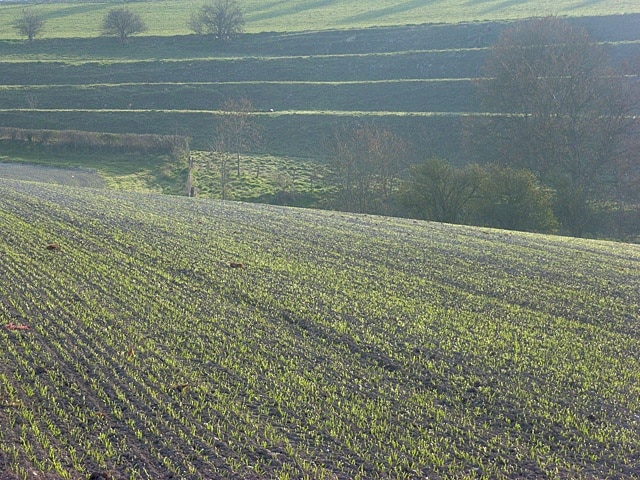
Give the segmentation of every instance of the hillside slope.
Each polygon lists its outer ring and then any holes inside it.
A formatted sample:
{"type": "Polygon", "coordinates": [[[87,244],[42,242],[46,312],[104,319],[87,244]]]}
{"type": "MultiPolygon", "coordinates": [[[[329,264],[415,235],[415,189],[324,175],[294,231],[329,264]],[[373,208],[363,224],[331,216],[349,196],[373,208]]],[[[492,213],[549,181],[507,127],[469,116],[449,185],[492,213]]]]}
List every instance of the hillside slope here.
{"type": "MultiPolygon", "coordinates": [[[[77,38],[43,39],[32,42],[0,41],[0,125],[25,128],[72,129],[129,133],[185,134],[193,138],[192,149],[209,149],[224,101],[245,96],[251,101],[264,136],[260,152],[316,159],[325,155],[325,145],[335,127],[346,122],[367,121],[381,122],[400,134],[423,156],[456,157],[461,118],[483,112],[475,95],[475,82],[483,75],[482,68],[488,49],[509,22],[498,21],[440,25],[432,24],[378,28],[347,28],[343,30],[247,34],[224,47],[193,35],[140,37],[123,47],[109,38],[77,38]]],[[[570,22],[586,29],[596,41],[605,43],[616,61],[626,66],[624,72],[635,76],[640,56],[639,15],[615,15],[603,17],[569,18],[570,22]]]]}
{"type": "Polygon", "coordinates": [[[640,247],[636,246],[368,216],[66,187],[0,179],[0,425],[0,470],[6,477],[87,478],[90,473],[107,470],[117,478],[461,478],[595,478],[630,476],[637,472],[640,437],[640,303],[640,247]]]}

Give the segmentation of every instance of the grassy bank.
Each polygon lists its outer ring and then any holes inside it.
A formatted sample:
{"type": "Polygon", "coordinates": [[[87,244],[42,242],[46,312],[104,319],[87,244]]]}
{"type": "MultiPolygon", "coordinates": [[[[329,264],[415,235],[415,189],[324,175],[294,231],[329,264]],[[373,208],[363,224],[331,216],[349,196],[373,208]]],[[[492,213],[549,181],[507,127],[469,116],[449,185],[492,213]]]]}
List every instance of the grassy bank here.
{"type": "Polygon", "coordinates": [[[18,145],[13,142],[0,141],[0,160],[3,164],[0,176],[4,178],[19,178],[35,181],[48,181],[65,185],[73,185],[78,183],[76,175],[91,173],[82,184],[91,187],[106,187],[121,190],[132,190],[142,192],[152,192],[179,195],[186,194],[188,167],[186,159],[178,159],[172,155],[134,152],[126,153],[96,149],[77,151],[68,147],[53,147],[34,145],[28,146],[18,145]]]}

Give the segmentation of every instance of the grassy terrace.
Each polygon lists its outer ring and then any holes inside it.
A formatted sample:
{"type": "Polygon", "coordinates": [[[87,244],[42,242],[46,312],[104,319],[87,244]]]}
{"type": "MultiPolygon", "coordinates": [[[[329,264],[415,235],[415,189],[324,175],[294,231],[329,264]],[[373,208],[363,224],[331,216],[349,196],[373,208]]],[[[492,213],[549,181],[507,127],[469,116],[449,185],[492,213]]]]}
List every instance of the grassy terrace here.
{"type": "Polygon", "coordinates": [[[2,108],[7,109],[44,109],[129,110],[136,109],[188,111],[216,111],[225,100],[239,95],[257,99],[253,106],[264,113],[274,107],[279,111],[369,111],[375,106],[375,111],[421,112],[454,111],[477,111],[477,107],[465,99],[473,98],[472,85],[469,80],[424,80],[333,82],[298,82],[294,81],[268,82],[161,83],[152,85],[126,84],[68,86],[19,87],[0,88],[2,108]],[[400,88],[404,94],[398,98],[394,96],[400,88]]]}
{"type": "Polygon", "coordinates": [[[522,2],[509,6],[499,2],[472,2],[464,5],[432,1],[427,8],[420,2],[379,1],[375,2],[244,2],[248,34],[224,48],[187,34],[186,19],[192,8],[190,2],[138,2],[128,5],[146,18],[150,31],[122,47],[114,39],[98,38],[96,26],[109,5],[100,3],[51,4],[38,6],[49,16],[45,37],[30,43],[14,39],[9,24],[20,7],[9,5],[0,6],[0,29],[5,37],[0,43],[0,123],[27,128],[65,128],[137,133],[190,134],[194,149],[208,149],[222,101],[245,95],[263,115],[259,119],[265,135],[264,153],[317,159],[323,155],[322,143],[336,124],[369,115],[403,133],[421,153],[447,156],[453,142],[439,140],[455,129],[456,121],[450,114],[473,113],[479,110],[473,91],[474,78],[482,76],[481,66],[488,46],[494,41],[507,20],[544,12],[574,16],[574,21],[585,25],[595,38],[609,43],[616,58],[631,59],[640,51],[636,16],[582,17],[577,16],[634,13],[640,9],[629,2],[547,2],[522,2]],[[74,29],[83,24],[82,33],[74,29]]]}
{"type": "Polygon", "coordinates": [[[297,478],[542,478],[630,477],[637,467],[640,436],[639,288],[640,250],[637,246],[367,216],[68,187],[0,180],[0,353],[0,469],[19,478],[46,473],[63,478],[86,478],[91,472],[109,470],[118,478],[297,478]],[[60,251],[45,249],[50,242],[60,244],[60,251]],[[229,262],[243,262],[244,268],[228,268],[229,262]],[[7,329],[7,325],[28,326],[29,330],[7,329]]]}
{"type": "MultiPolygon", "coordinates": [[[[3,141],[0,152],[0,479],[9,480],[39,478],[80,480],[102,471],[118,479],[370,479],[631,478],[638,473],[640,437],[640,246],[379,217],[162,195],[182,193],[187,163],[152,155],[87,153],[36,145],[21,146],[3,141]],[[103,189],[105,185],[144,193],[103,189]]],[[[0,126],[192,135],[194,148],[208,149],[221,101],[231,96],[249,96],[265,135],[264,151],[292,157],[246,156],[236,189],[296,195],[296,181],[319,182],[326,172],[313,160],[322,156],[322,142],[337,122],[373,117],[405,135],[425,154],[447,152],[458,117],[478,112],[471,85],[481,74],[482,56],[508,20],[548,13],[573,16],[623,62],[638,55],[640,4],[635,1],[539,1],[261,0],[244,0],[248,34],[224,49],[187,34],[185,23],[193,3],[175,0],[126,4],[143,15],[151,30],[122,48],[114,39],[95,38],[108,3],[38,4],[48,19],[45,37],[30,43],[17,40],[10,24],[23,6],[0,4],[0,126]]],[[[203,178],[216,175],[204,150],[192,154],[203,178]]],[[[203,188],[218,188],[213,180],[202,182],[203,188]]]]}

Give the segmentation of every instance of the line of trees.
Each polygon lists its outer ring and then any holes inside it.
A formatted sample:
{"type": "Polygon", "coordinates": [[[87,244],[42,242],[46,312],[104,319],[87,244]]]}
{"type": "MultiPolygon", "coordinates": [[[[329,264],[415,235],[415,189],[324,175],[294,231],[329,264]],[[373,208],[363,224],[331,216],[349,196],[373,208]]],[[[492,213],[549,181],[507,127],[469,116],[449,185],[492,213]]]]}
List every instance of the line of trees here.
{"type": "Polygon", "coordinates": [[[430,158],[421,162],[411,162],[406,142],[388,129],[373,123],[360,123],[355,125],[337,128],[327,143],[327,159],[332,166],[335,195],[325,203],[328,208],[356,212],[403,216],[449,223],[463,223],[518,230],[542,232],[556,232],[559,226],[554,210],[554,192],[539,182],[534,172],[493,163],[480,165],[476,163],[456,167],[439,158],[430,158]]]}
{"type": "MultiPolygon", "coordinates": [[[[193,12],[187,24],[192,31],[199,35],[210,35],[221,42],[226,43],[236,36],[243,32],[245,21],[241,10],[236,0],[214,0],[203,5],[193,12]]],[[[118,37],[121,44],[125,44],[128,38],[137,34],[146,32],[148,28],[141,16],[127,7],[117,7],[108,11],[102,19],[101,28],[102,35],[118,37]]],[[[34,9],[29,8],[22,11],[21,15],[14,19],[13,26],[20,36],[32,41],[43,32],[46,22],[45,17],[34,9]]]]}
{"type": "Polygon", "coordinates": [[[639,101],[638,84],[614,68],[603,47],[590,39],[586,31],[555,17],[547,17],[519,23],[504,32],[492,49],[485,66],[484,79],[478,86],[481,101],[487,111],[498,114],[479,119],[469,126],[470,155],[481,161],[488,159],[499,163],[529,170],[543,183],[553,189],[557,196],[556,214],[569,233],[576,236],[583,235],[592,221],[595,203],[621,200],[624,189],[624,176],[638,175],[637,120],[639,101]]]}
{"type": "Polygon", "coordinates": [[[455,167],[441,159],[408,162],[405,148],[399,138],[379,126],[361,125],[339,130],[330,141],[327,156],[334,166],[338,188],[332,207],[359,212],[393,214],[454,223],[469,223],[512,229],[548,232],[560,231],[575,236],[590,234],[637,237],[640,233],[640,153],[638,113],[640,98],[637,78],[626,77],[612,65],[604,48],[593,41],[585,31],[555,17],[546,17],[520,22],[505,30],[489,54],[477,91],[487,114],[474,117],[464,125],[465,166],[455,167]],[[386,174],[392,174],[397,188],[389,190],[386,174]],[[414,163],[411,168],[397,168],[405,163],[414,163]]]}

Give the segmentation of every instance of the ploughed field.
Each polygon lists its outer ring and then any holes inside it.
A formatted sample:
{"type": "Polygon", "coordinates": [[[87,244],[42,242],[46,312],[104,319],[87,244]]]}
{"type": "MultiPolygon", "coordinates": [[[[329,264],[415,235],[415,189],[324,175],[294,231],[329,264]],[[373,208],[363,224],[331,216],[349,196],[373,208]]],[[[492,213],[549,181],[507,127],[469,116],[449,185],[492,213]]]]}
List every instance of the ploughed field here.
{"type": "MultiPolygon", "coordinates": [[[[124,47],[112,38],[42,38],[29,43],[10,39],[0,41],[0,122],[4,125],[24,128],[69,129],[130,133],[184,134],[193,137],[192,148],[208,150],[224,101],[246,96],[256,109],[256,121],[262,128],[264,140],[260,150],[273,154],[316,158],[324,153],[324,145],[336,125],[356,120],[379,121],[398,132],[426,155],[451,156],[452,134],[466,116],[484,113],[475,95],[475,84],[483,75],[482,66],[489,48],[509,21],[485,22],[356,28],[345,25],[343,30],[273,32],[246,34],[225,47],[193,35],[134,37],[124,47]]],[[[625,73],[636,75],[640,47],[637,27],[639,14],[575,18],[568,20],[587,29],[594,40],[607,43],[613,57],[625,65],[625,73]]]]}
{"type": "Polygon", "coordinates": [[[0,185],[0,468],[6,478],[86,478],[93,472],[109,472],[116,478],[580,478],[631,477],[638,474],[640,434],[640,250],[638,246],[361,215],[51,185],[2,179],[0,185]]]}

